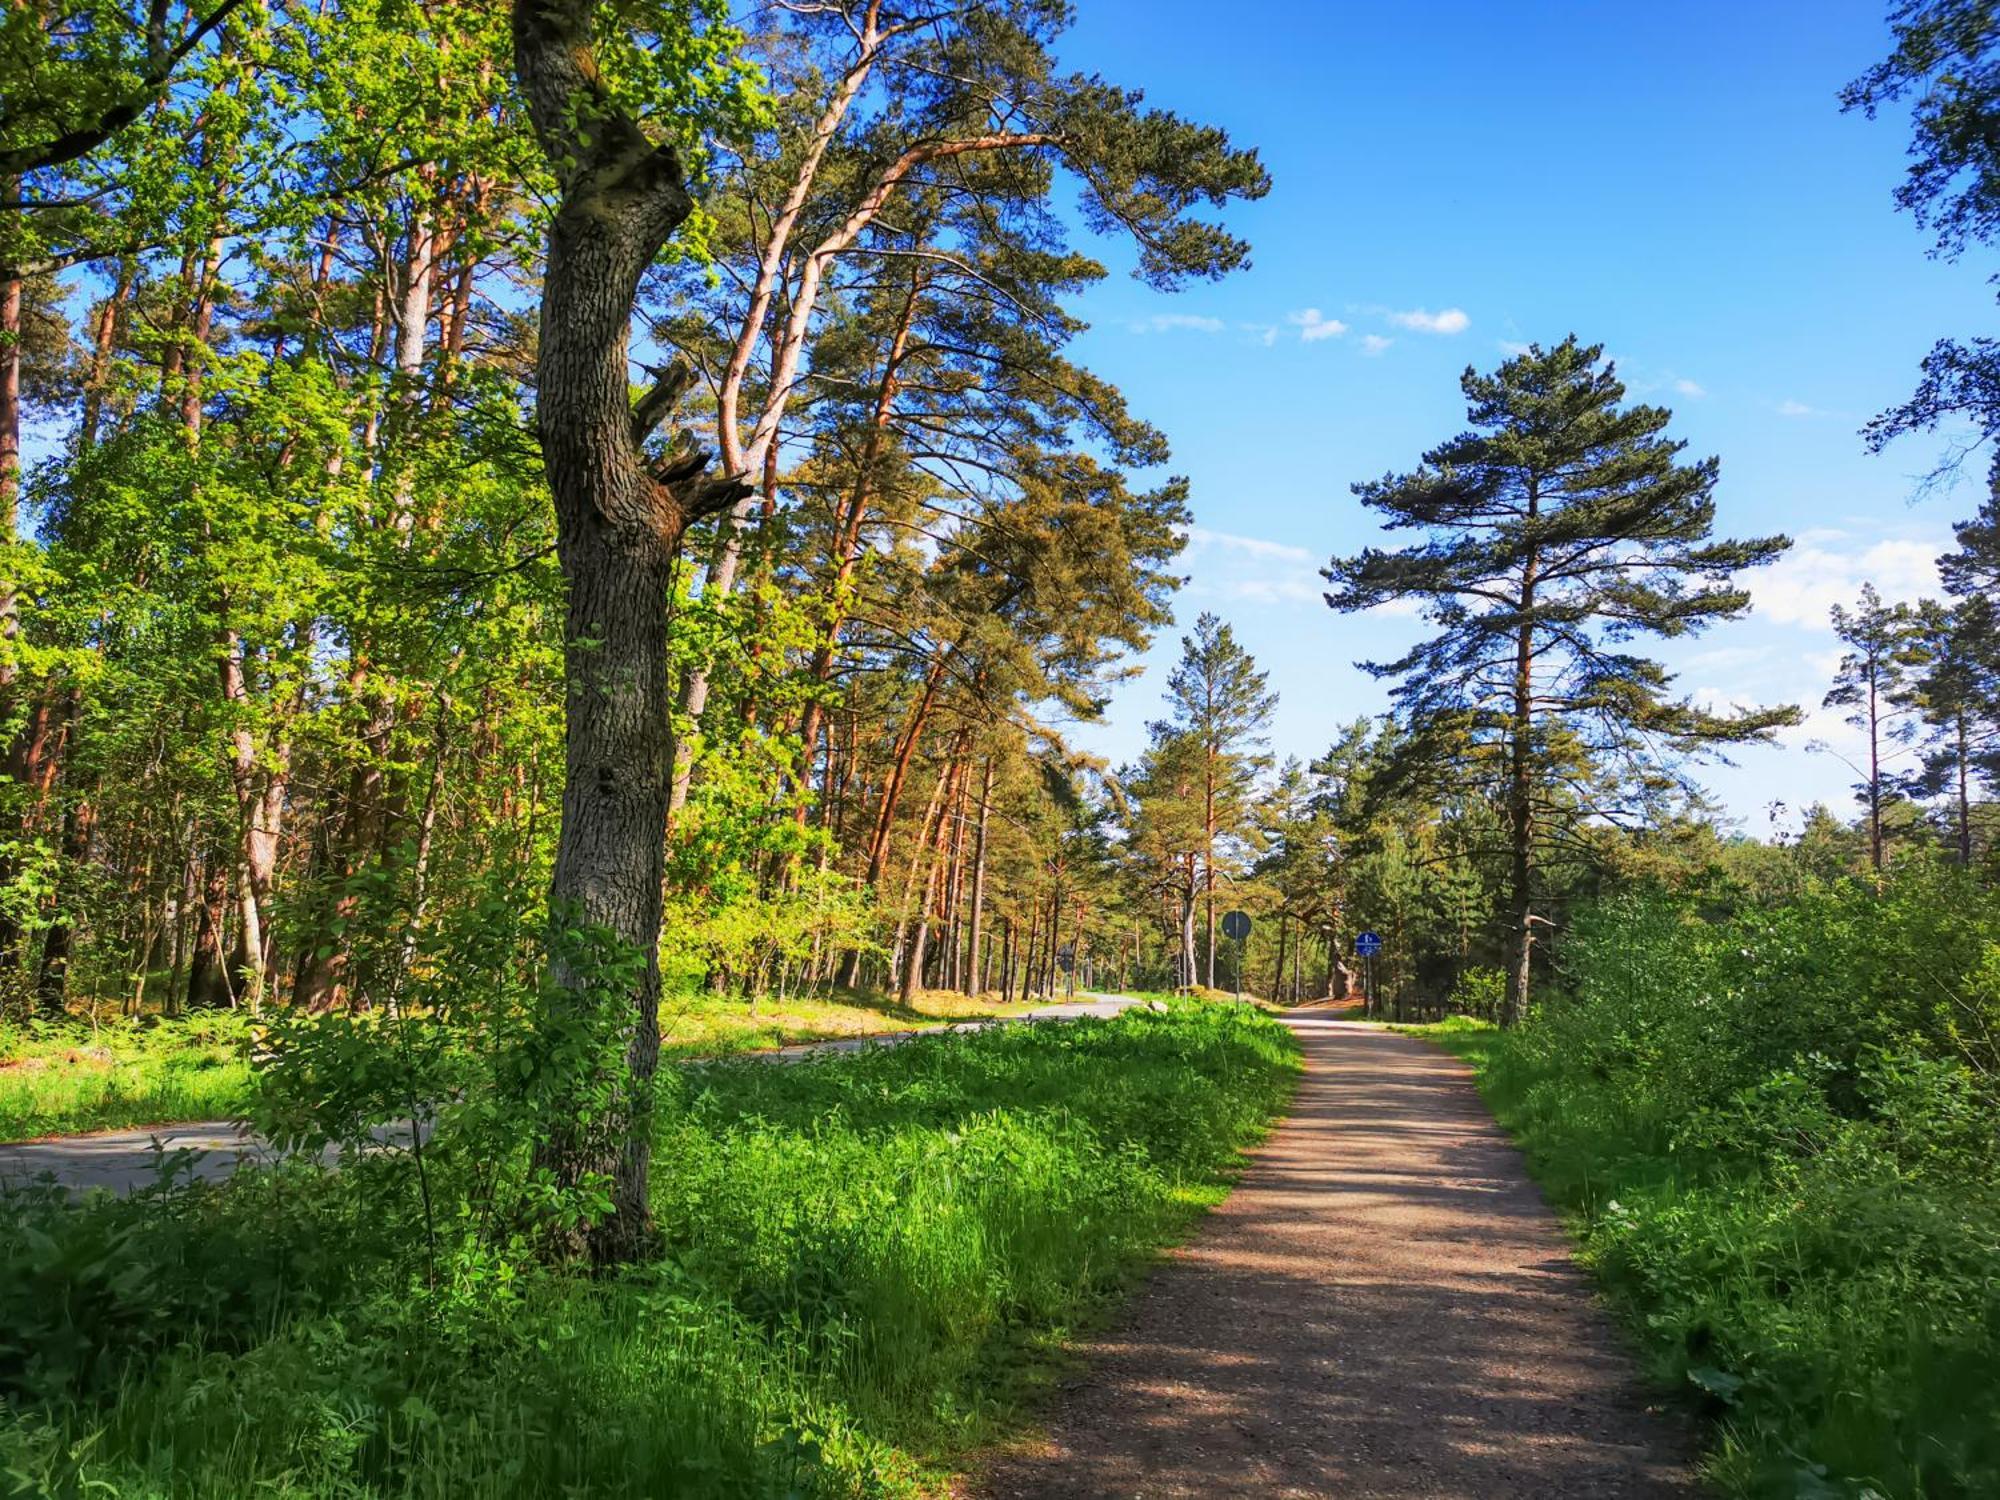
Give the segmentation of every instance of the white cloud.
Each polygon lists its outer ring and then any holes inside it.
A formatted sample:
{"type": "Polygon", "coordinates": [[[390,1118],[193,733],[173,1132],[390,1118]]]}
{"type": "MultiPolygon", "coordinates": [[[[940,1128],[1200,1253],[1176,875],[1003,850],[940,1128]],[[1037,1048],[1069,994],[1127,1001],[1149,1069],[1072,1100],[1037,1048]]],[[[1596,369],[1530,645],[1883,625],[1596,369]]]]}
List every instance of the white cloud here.
{"type": "Polygon", "coordinates": [[[1216,547],[1264,558],[1283,560],[1303,564],[1313,564],[1317,559],[1308,549],[1262,538],[1213,530],[1198,526],[1190,526],[1185,534],[1188,544],[1195,547],[1216,547]]]}
{"type": "Polygon", "coordinates": [[[1830,610],[1836,605],[1853,606],[1863,583],[1872,582],[1886,601],[1907,600],[1938,591],[1937,557],[1947,544],[1944,539],[1904,538],[1882,539],[1858,550],[1837,551],[1826,545],[1799,544],[1769,567],[1743,576],[1752,594],[1755,616],[1769,621],[1818,629],[1827,629],[1830,610]]]}
{"type": "Polygon", "coordinates": [[[1789,418],[1804,418],[1825,415],[1822,411],[1807,404],[1793,399],[1786,399],[1778,404],[1777,411],[1779,415],[1789,418]]]}
{"type": "Polygon", "coordinates": [[[1454,335],[1465,331],[1470,325],[1469,316],[1461,309],[1453,307],[1434,313],[1422,308],[1400,311],[1391,311],[1385,314],[1391,323],[1410,330],[1439,335],[1454,335]]]}
{"type": "Polygon", "coordinates": [[[1319,308],[1311,307],[1288,314],[1288,322],[1300,328],[1300,337],[1305,342],[1314,342],[1341,336],[1348,331],[1348,325],[1338,319],[1326,317],[1319,308]]]}
{"type": "Polygon", "coordinates": [[[1308,548],[1260,537],[1192,526],[1184,533],[1191,553],[1189,594],[1229,601],[1262,605],[1321,604],[1326,586],[1318,571],[1321,559],[1308,548]]]}
{"type": "Polygon", "coordinates": [[[1673,388],[1677,393],[1691,398],[1698,399],[1706,397],[1708,393],[1706,389],[1697,382],[1687,378],[1676,378],[1673,383],[1673,388]]]}
{"type": "Polygon", "coordinates": [[[1253,577],[1223,580],[1213,585],[1209,591],[1222,598],[1253,603],[1323,603],[1325,585],[1318,579],[1288,577],[1253,577]]]}
{"type": "Polygon", "coordinates": [[[1161,313],[1130,325],[1132,332],[1141,334],[1186,331],[1210,334],[1222,332],[1227,326],[1223,319],[1208,316],[1176,313],[1161,313]]]}
{"type": "Polygon", "coordinates": [[[1363,353],[1369,355],[1379,355],[1393,345],[1394,339],[1371,333],[1363,336],[1361,343],[1363,353]]]}

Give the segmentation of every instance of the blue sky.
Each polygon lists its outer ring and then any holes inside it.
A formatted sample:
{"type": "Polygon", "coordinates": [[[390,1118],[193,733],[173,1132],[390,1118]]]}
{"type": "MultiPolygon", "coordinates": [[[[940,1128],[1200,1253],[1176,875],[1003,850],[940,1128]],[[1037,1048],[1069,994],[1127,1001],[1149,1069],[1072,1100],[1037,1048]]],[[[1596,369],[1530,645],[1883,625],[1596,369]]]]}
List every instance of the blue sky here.
{"type": "MultiPolygon", "coordinates": [[[[1922,231],[1890,204],[1908,138],[1905,120],[1841,115],[1836,91],[1888,50],[1883,3],[1357,5],[1084,0],[1064,57],[1259,147],[1275,181],[1270,196],[1229,216],[1255,247],[1250,271],[1163,297],[1120,275],[1090,296],[1080,354],[1171,436],[1175,470],[1191,476],[1196,522],[1177,611],[1183,628],[1204,608],[1229,618],[1282,697],[1272,748],[1302,758],[1323,749],[1339,724],[1384,707],[1383,689],[1351,663],[1396,652],[1417,623],[1392,617],[1338,618],[1319,601],[1318,566],[1377,537],[1347,486],[1413,464],[1423,450],[1464,426],[1459,371],[1499,363],[1508,344],[1577,334],[1608,346],[1635,396],[1671,406],[1692,454],[1721,456],[1720,532],[1796,536],[1790,558],[1752,578],[1754,617],[1668,651],[1683,689],[1717,701],[1797,702],[1815,711],[1838,653],[1825,613],[1870,578],[1891,598],[1938,592],[1931,560],[1978,501],[1974,490],[1918,495],[1941,444],[1912,438],[1870,457],[1856,433],[1867,417],[1905,397],[1932,341],[1993,327],[1989,265],[1930,261],[1922,231]]],[[[1839,716],[1817,712],[1805,728],[1704,777],[1748,828],[1763,830],[1766,803],[1846,802],[1852,772],[1808,741],[1852,747],[1839,716]]],[[[1119,760],[1137,753],[1178,643],[1173,630],[1082,742],[1119,760]]]]}

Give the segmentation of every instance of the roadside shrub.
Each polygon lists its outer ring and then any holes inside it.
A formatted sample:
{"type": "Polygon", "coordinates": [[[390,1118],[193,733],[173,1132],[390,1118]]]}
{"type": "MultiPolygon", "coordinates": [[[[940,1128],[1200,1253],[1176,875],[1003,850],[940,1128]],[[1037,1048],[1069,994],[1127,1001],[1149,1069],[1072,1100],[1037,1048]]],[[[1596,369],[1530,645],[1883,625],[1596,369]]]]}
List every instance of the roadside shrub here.
{"type": "Polygon", "coordinates": [[[1499,1115],[1520,1137],[1550,1194],[1577,1215],[1585,1254],[1637,1331],[1660,1376],[1681,1386],[1721,1424],[1714,1474],[1735,1494],[1912,1499],[2000,1494],[2000,1105],[1992,1041],[2000,1027],[1994,972],[2000,900],[1954,869],[1916,862],[1898,868],[1880,891],[1858,882],[1809,887],[1787,906],[1704,914],[1666,897],[1621,898],[1581,916],[1564,953],[1568,991],[1517,1032],[1441,1036],[1474,1060],[1499,1115]]]}

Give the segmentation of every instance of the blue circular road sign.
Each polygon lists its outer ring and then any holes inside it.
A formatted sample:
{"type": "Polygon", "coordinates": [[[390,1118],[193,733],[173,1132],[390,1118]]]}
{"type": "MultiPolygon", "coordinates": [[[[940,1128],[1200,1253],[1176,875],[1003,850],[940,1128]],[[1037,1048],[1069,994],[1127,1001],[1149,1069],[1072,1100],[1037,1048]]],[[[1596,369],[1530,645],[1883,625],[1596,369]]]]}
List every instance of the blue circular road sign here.
{"type": "Polygon", "coordinates": [[[1355,951],[1357,955],[1365,958],[1372,957],[1379,953],[1384,945],[1380,935],[1372,931],[1359,933],[1355,941],[1355,951]]]}

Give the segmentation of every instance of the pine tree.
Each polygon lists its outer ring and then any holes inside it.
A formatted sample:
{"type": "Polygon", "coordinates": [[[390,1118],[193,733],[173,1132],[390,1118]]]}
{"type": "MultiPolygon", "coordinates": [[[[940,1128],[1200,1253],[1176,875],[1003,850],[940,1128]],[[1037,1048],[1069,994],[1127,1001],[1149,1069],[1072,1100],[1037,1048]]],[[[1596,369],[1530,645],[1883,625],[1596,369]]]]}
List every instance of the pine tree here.
{"type": "Polygon", "coordinates": [[[1916,608],[1913,643],[1920,667],[1897,691],[1898,702],[1918,714],[1923,724],[1921,769],[1902,780],[1901,790],[1914,797],[1949,798],[1953,839],[1961,864],[1970,867],[1974,860],[1973,793],[1976,784],[1991,781],[2000,763],[2000,701],[1996,701],[1996,683],[2000,681],[2000,619],[1988,597],[1973,596],[1950,608],[1926,599],[1916,608]]]}
{"type": "Polygon", "coordinates": [[[1885,856],[1883,806],[1890,786],[1883,767],[1893,753],[1886,749],[1885,740],[1907,740],[1911,726],[1905,722],[1914,708],[1907,696],[1912,672],[1923,660],[1917,613],[1907,604],[1885,605],[1873,585],[1864,583],[1856,609],[1834,606],[1830,619],[1836,635],[1848,647],[1837,668],[1834,684],[1823,700],[1823,707],[1848,709],[1847,722],[1865,734],[1868,760],[1856,793],[1867,812],[1870,864],[1877,872],[1883,868],[1885,856]]]}
{"type": "Polygon", "coordinates": [[[1626,391],[1599,346],[1583,346],[1573,335],[1549,349],[1536,345],[1486,376],[1467,369],[1461,380],[1473,429],[1426,453],[1418,470],[1354,486],[1362,505],[1384,517],[1385,529],[1422,533],[1414,544],[1331,561],[1329,605],[1345,611],[1415,600],[1438,631],[1393,662],[1363,664],[1375,676],[1398,680],[1392,696],[1410,721],[1415,746],[1457,743],[1459,755],[1498,766],[1508,827],[1511,959],[1505,1017],[1519,1021],[1528,1003],[1536,926],[1549,920],[1535,911],[1537,849],[1553,826],[1630,811],[1622,793],[1656,790],[1679,756],[1763,737],[1798,718],[1792,707],[1714,714],[1671,695],[1672,675],[1658,662],[1620,648],[1637,636],[1682,637],[1744,613],[1751,602],[1733,574],[1779,557],[1789,538],[1712,541],[1718,461],[1680,462],[1684,444],[1663,436],[1671,412],[1654,406],[1622,407],[1626,391]]]}
{"type": "Polygon", "coordinates": [[[1194,735],[1157,723],[1152,729],[1152,742],[1137,768],[1123,777],[1135,805],[1127,850],[1145,885],[1166,902],[1173,934],[1175,988],[1192,990],[1198,979],[1195,933],[1201,888],[1201,862],[1208,835],[1203,792],[1207,771],[1206,749],[1194,735]]]}
{"type": "Polygon", "coordinates": [[[1191,636],[1182,637],[1183,655],[1168,680],[1169,719],[1155,732],[1183,734],[1199,747],[1203,839],[1201,876],[1206,932],[1204,983],[1215,987],[1216,925],[1216,881],[1220,845],[1241,837],[1250,825],[1250,797],[1257,776],[1269,765],[1269,757],[1261,753],[1277,698],[1228,625],[1212,613],[1202,613],[1191,636]]]}

